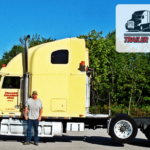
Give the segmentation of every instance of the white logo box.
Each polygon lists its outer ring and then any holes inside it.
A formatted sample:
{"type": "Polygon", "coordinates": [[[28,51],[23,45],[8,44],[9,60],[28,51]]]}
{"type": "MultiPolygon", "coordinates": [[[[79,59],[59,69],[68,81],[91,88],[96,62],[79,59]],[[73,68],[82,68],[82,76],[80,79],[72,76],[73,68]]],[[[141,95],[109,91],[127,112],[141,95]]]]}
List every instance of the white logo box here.
{"type": "Polygon", "coordinates": [[[117,52],[133,52],[131,53],[138,52],[150,52],[150,5],[148,4],[120,4],[116,6],[116,48],[117,52]]]}

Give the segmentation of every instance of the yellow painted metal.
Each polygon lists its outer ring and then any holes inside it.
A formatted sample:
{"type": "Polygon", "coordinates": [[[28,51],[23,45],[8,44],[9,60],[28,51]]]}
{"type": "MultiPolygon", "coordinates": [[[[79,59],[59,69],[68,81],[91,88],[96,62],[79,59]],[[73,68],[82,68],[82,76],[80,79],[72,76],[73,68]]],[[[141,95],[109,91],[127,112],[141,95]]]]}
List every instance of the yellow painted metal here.
{"type": "Polygon", "coordinates": [[[50,108],[51,106],[51,111],[56,112],[60,111],[61,112],[65,112],[66,110],[66,99],[62,99],[58,98],[60,99],[53,98],[52,100],[51,98],[51,103],[50,108]]]}
{"type": "MultiPolygon", "coordinates": [[[[86,90],[86,72],[80,72],[79,68],[81,61],[85,61],[85,65],[89,67],[89,50],[85,46],[85,40],[76,38],[70,38],[47,43],[31,48],[28,51],[29,56],[28,61],[29,62],[28,66],[30,74],[29,89],[29,97],[34,89],[38,91],[38,97],[42,100],[43,106],[43,116],[47,116],[52,117],[54,116],[59,117],[79,117],[79,115],[83,115],[85,118],[85,112],[86,90]],[[68,50],[69,54],[69,60],[68,64],[51,64],[51,53],[58,50],[68,50]]],[[[18,76],[23,77],[24,72],[23,69],[23,54],[19,54],[11,60],[7,66],[8,67],[3,67],[0,71],[0,75],[3,74],[2,77],[7,76],[18,76]]],[[[0,112],[7,113],[3,110],[7,107],[7,103],[3,95],[5,89],[0,89],[0,112]],[[4,104],[1,106],[2,102],[4,104]]],[[[0,84],[2,84],[2,80],[0,84]]]]}

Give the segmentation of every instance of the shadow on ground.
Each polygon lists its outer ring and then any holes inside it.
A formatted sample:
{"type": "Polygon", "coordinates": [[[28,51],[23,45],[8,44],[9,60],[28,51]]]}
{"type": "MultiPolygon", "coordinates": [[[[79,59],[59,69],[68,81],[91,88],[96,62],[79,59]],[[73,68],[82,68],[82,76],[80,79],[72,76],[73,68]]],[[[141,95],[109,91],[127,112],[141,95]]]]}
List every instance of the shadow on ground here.
{"type": "MultiPolygon", "coordinates": [[[[46,137],[40,137],[39,143],[49,143],[62,142],[62,143],[66,142],[70,142],[70,143],[74,141],[82,141],[88,143],[99,145],[109,146],[118,147],[124,147],[124,145],[122,144],[117,143],[112,140],[112,139],[108,137],[88,136],[72,136],[64,135],[61,137],[54,137],[50,138],[46,137]]],[[[0,136],[0,142],[6,141],[7,142],[19,142],[23,143],[25,138],[24,137],[14,136],[0,136]]],[[[141,139],[137,138],[132,141],[133,142],[127,143],[130,145],[144,147],[150,147],[150,142],[146,139],[141,139]]],[[[33,138],[32,141],[31,143],[33,143],[33,138]]]]}
{"type": "Polygon", "coordinates": [[[132,142],[128,143],[130,145],[141,147],[150,147],[150,141],[146,139],[135,138],[132,142]]]}

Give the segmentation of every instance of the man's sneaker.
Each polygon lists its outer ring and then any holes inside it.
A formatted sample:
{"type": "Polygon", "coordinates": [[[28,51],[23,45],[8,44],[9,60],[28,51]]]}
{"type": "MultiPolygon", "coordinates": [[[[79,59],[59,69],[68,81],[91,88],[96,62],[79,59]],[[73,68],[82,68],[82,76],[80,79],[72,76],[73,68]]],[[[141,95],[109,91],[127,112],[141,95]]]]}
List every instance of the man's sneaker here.
{"type": "Polygon", "coordinates": [[[24,145],[30,145],[30,142],[24,142],[24,145]]]}
{"type": "Polygon", "coordinates": [[[38,146],[38,143],[34,143],[34,145],[38,146]]]}

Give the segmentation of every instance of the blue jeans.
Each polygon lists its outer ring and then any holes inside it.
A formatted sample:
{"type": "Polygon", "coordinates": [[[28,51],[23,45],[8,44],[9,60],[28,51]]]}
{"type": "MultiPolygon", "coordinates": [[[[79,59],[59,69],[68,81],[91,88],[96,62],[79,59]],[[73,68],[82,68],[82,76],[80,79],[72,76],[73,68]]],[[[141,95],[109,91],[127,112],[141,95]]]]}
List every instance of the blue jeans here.
{"type": "Polygon", "coordinates": [[[38,127],[39,123],[38,119],[34,120],[28,119],[27,122],[28,126],[27,131],[27,136],[25,141],[30,142],[32,137],[31,129],[33,125],[34,128],[34,142],[37,143],[39,142],[38,131],[38,127]]]}

